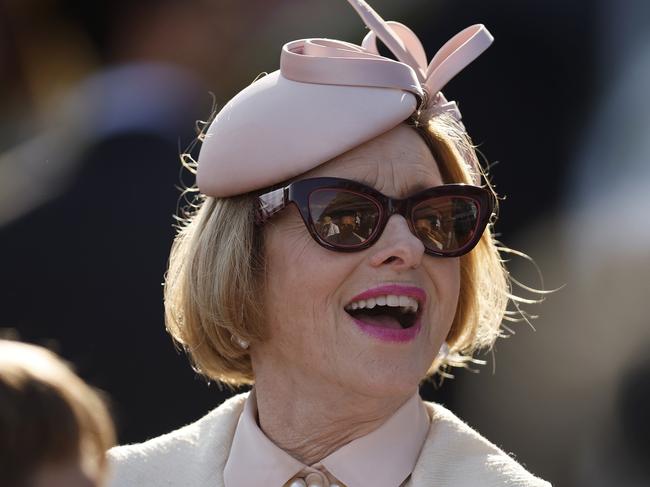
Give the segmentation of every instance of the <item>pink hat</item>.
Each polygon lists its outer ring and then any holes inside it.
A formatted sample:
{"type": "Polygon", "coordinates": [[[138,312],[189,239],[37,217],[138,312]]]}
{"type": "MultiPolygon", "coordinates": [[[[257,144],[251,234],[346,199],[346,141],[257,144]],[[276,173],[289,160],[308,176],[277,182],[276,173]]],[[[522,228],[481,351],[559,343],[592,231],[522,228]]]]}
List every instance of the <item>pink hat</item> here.
{"type": "Polygon", "coordinates": [[[319,38],[298,40],[285,44],[282,49],[280,69],[257,80],[231,99],[217,115],[207,131],[198,159],[197,183],[201,192],[210,196],[227,197],[274,185],[303,173],[399,125],[419,109],[425,115],[445,110],[460,121],[460,114],[455,102],[448,102],[440,91],[446,83],[480,55],[494,39],[484,26],[479,24],[468,27],[449,40],[427,65],[425,52],[417,36],[402,23],[383,20],[364,0],[349,0],[370,30],[360,46],[343,41],[319,38]],[[393,54],[397,61],[379,55],[376,44],[378,37],[393,54]]]}

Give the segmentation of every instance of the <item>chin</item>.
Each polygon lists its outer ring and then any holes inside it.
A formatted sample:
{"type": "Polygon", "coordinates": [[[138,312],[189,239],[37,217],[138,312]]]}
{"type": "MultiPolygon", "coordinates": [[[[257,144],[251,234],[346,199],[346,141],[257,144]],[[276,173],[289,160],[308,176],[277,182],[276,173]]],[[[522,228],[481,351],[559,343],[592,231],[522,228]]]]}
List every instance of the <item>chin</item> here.
{"type": "MultiPolygon", "coordinates": [[[[396,339],[390,335],[387,340],[381,333],[379,337],[372,331],[368,333],[348,318],[346,322],[351,332],[346,339],[346,344],[337,350],[348,357],[337,366],[341,381],[357,393],[372,397],[400,397],[409,396],[415,392],[429,370],[437,352],[432,342],[431,331],[425,324],[413,336],[403,340],[404,336],[401,332],[396,339]]],[[[424,318],[423,323],[428,322],[424,318]]]]}
{"type": "Polygon", "coordinates": [[[420,383],[425,376],[430,366],[431,362],[425,364],[417,363],[412,360],[395,360],[391,361],[389,357],[382,357],[371,361],[357,361],[354,373],[351,373],[346,382],[354,376],[352,387],[360,394],[371,397],[407,397],[415,393],[420,383]]]}

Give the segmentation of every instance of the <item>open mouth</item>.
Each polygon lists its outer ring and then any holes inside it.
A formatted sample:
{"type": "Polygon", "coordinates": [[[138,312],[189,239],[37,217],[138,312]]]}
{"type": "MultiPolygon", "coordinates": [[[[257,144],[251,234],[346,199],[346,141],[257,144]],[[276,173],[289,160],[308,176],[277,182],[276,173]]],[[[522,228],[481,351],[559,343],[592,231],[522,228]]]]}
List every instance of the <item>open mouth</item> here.
{"type": "Polygon", "coordinates": [[[418,320],[420,313],[420,305],[417,299],[409,296],[386,295],[354,301],[345,307],[345,311],[355,320],[374,327],[398,330],[405,330],[414,327],[418,320]]]}

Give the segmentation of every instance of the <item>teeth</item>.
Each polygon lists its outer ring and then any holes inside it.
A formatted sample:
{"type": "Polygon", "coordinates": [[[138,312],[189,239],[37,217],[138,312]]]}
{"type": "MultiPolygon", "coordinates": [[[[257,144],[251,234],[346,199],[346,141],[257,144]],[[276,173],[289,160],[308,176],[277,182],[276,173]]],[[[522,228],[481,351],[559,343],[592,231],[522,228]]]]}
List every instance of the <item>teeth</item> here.
{"type": "Polygon", "coordinates": [[[403,313],[411,312],[413,313],[417,312],[419,305],[416,299],[406,296],[390,295],[386,295],[368,299],[366,300],[359,300],[352,303],[345,308],[348,310],[354,310],[368,308],[366,309],[371,309],[377,306],[381,306],[400,307],[403,313]]]}
{"type": "Polygon", "coordinates": [[[399,300],[399,296],[393,295],[388,295],[387,298],[387,305],[391,307],[396,307],[400,305],[399,300]]]}

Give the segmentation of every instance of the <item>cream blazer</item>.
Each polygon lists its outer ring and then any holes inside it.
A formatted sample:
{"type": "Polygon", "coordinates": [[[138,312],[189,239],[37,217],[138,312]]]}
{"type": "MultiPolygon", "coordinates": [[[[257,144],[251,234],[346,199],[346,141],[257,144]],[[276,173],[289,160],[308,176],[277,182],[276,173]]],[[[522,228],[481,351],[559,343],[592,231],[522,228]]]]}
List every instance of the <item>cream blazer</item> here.
{"type": "MultiPolygon", "coordinates": [[[[140,444],[116,447],[109,451],[110,471],[108,487],[224,487],[223,474],[234,433],[248,393],[235,396],[196,422],[172,432],[140,444]]],[[[550,487],[549,483],[530,474],[512,458],[481,436],[444,407],[434,403],[424,402],[431,417],[431,425],[422,450],[411,477],[404,485],[410,487],[550,487]]],[[[259,486],[264,487],[283,487],[279,486],[259,486]]]]}

